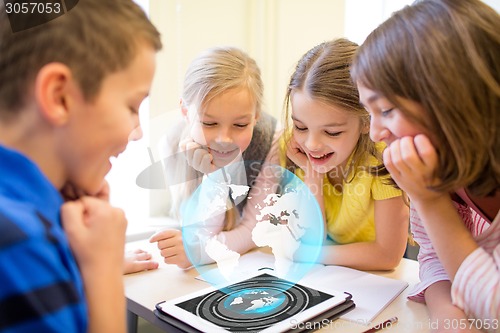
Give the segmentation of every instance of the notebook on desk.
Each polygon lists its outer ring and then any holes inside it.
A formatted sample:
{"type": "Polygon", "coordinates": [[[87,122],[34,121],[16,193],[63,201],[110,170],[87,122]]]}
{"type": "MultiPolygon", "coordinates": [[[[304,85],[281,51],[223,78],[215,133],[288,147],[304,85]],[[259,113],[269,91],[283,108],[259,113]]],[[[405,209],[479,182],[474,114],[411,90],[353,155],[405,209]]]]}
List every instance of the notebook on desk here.
{"type": "Polygon", "coordinates": [[[318,268],[307,275],[300,281],[312,285],[327,285],[333,288],[343,290],[352,294],[352,299],[356,304],[356,308],[352,311],[341,316],[341,318],[365,325],[370,325],[377,315],[379,314],[408,287],[408,282],[385,277],[345,267],[329,265],[318,268]]]}
{"type": "Polygon", "coordinates": [[[155,313],[157,317],[182,330],[189,332],[201,332],[205,331],[216,332],[281,332],[285,331],[299,332],[315,323],[321,324],[323,320],[328,319],[332,320],[352,310],[355,306],[350,294],[332,291],[327,292],[302,284],[296,284],[269,274],[263,273],[229,285],[216,288],[212,287],[169,301],[161,302],[156,305],[155,313]],[[307,326],[297,324],[308,322],[307,326]]]}

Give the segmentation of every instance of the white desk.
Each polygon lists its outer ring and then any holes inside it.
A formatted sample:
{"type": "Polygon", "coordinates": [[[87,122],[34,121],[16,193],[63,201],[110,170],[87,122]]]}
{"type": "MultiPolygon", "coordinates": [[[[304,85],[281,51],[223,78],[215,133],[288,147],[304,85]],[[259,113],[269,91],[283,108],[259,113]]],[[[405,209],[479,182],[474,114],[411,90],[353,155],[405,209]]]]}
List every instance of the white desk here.
{"type": "MultiPolygon", "coordinates": [[[[194,278],[200,274],[194,269],[184,271],[173,265],[168,265],[164,263],[155,244],[151,244],[145,240],[128,243],[127,248],[139,248],[151,252],[155,258],[160,263],[160,267],[156,270],[124,275],[125,290],[127,301],[127,308],[129,312],[129,327],[136,325],[138,315],[154,325],[167,332],[178,332],[180,331],[157,318],[153,312],[156,304],[162,301],[172,299],[210,286],[206,283],[194,278]]],[[[410,301],[406,298],[409,288],[406,288],[373,322],[378,323],[396,315],[400,320],[390,328],[384,329],[383,332],[402,332],[406,333],[417,332],[430,332],[429,316],[425,305],[410,301]]],[[[382,276],[404,280],[408,282],[411,286],[418,281],[418,262],[404,258],[394,271],[386,272],[371,272],[382,276]]],[[[321,327],[320,332],[360,333],[370,328],[350,321],[339,319],[321,327]]]]}

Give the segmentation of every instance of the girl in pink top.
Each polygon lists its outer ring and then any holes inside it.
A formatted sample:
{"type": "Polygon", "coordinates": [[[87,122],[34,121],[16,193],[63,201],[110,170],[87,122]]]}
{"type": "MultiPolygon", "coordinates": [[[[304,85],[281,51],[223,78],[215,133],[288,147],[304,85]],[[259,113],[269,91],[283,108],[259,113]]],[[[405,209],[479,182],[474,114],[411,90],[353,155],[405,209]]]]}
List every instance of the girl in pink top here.
{"type": "Polygon", "coordinates": [[[374,141],[384,141],[388,146],[384,153],[384,163],[399,187],[407,193],[411,204],[411,226],[414,237],[420,246],[419,258],[421,283],[415,287],[409,298],[427,302],[433,324],[441,331],[475,332],[480,331],[498,332],[500,328],[500,132],[500,15],[479,0],[424,0],[402,9],[373,31],[360,48],[353,64],[352,77],[357,83],[361,100],[371,117],[370,135],[374,141]]]}

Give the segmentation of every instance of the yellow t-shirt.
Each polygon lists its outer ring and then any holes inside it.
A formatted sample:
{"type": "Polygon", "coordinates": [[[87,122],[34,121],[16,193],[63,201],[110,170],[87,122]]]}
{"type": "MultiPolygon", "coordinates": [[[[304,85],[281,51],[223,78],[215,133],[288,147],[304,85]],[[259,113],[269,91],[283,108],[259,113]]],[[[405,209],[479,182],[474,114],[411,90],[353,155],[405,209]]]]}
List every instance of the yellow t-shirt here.
{"type": "MultiPolygon", "coordinates": [[[[341,185],[339,184],[335,186],[331,184],[326,175],[323,184],[323,193],[328,235],[337,243],[342,244],[371,241],[375,240],[374,207],[375,200],[383,200],[403,195],[401,191],[394,188],[393,186],[382,183],[388,177],[377,177],[369,173],[366,166],[376,167],[379,163],[376,158],[370,155],[365,160],[368,162],[357,168],[358,170],[354,178],[347,176],[348,180],[352,178],[350,182],[343,181],[341,185]]],[[[303,180],[304,176],[303,170],[297,168],[296,175],[303,180]]],[[[377,144],[376,147],[381,152],[385,148],[385,144],[377,144]]]]}

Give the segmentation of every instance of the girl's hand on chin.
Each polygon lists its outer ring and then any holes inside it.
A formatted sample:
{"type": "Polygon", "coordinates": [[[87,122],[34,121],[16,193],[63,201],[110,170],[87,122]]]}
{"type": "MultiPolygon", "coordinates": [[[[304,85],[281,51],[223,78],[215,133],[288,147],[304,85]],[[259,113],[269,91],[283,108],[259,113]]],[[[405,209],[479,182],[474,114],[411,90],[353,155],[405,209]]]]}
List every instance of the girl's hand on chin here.
{"type": "Polygon", "coordinates": [[[303,170],[306,171],[310,165],[307,156],[296,141],[293,136],[292,137],[288,143],[287,147],[287,151],[286,153],[288,158],[299,167],[303,170]]]}
{"type": "Polygon", "coordinates": [[[306,177],[311,178],[317,178],[322,179],[324,174],[318,172],[313,169],[306,154],[292,136],[292,137],[287,147],[287,157],[299,167],[304,171],[306,177]]]}
{"type": "Polygon", "coordinates": [[[391,176],[401,189],[405,191],[412,200],[432,200],[442,195],[442,194],[429,188],[439,184],[439,179],[434,175],[439,163],[437,153],[429,139],[424,135],[421,134],[414,137],[403,137],[391,143],[385,150],[383,154],[384,163],[391,176]]]}
{"type": "Polygon", "coordinates": [[[190,138],[182,140],[179,144],[180,151],[184,152],[188,164],[196,170],[205,174],[207,174],[215,171],[219,168],[213,163],[213,157],[208,148],[199,144],[190,138]]]}

